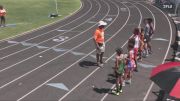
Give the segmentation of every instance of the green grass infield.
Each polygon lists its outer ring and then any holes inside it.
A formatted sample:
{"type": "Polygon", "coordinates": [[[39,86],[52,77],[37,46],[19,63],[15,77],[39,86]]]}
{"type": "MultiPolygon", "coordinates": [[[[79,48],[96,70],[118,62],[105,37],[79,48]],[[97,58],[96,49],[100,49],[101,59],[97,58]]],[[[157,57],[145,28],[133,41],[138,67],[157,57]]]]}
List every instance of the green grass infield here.
{"type": "Polygon", "coordinates": [[[3,5],[7,12],[6,19],[6,23],[7,27],[0,28],[0,40],[4,39],[18,35],[22,34],[24,32],[29,31],[42,26],[56,21],[64,18],[67,16],[71,15],[71,14],[79,9],[81,5],[80,0],[57,0],[57,1],[58,12],[60,16],[53,18],[47,17],[52,13],[56,13],[56,4],[55,2],[56,0],[1,0],[0,3],[0,5],[3,5]]]}

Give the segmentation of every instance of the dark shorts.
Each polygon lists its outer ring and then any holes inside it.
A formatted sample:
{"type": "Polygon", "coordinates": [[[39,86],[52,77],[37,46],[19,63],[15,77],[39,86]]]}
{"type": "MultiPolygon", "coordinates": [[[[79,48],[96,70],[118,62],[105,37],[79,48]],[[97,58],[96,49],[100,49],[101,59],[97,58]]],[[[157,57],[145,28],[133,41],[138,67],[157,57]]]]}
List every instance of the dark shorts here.
{"type": "Polygon", "coordinates": [[[5,20],[5,16],[0,16],[1,21],[2,20],[5,20]]]}
{"type": "Polygon", "coordinates": [[[115,72],[115,77],[117,78],[121,76],[124,76],[124,73],[120,73],[122,74],[115,72]]]}
{"type": "Polygon", "coordinates": [[[144,42],[146,42],[146,43],[151,41],[151,38],[148,36],[144,36],[144,42]]]}

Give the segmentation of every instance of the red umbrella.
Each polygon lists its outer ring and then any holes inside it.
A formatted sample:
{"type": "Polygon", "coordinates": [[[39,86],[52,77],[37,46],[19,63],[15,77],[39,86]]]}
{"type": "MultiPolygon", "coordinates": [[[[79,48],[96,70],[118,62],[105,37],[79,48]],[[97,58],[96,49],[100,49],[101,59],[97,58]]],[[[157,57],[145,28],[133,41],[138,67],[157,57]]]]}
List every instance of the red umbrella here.
{"type": "Polygon", "coordinates": [[[151,77],[150,77],[153,82],[154,80],[154,84],[155,82],[160,88],[164,90],[171,96],[175,98],[176,98],[180,99],[180,62],[170,62],[163,64],[156,66],[158,67],[153,68],[152,72],[151,73],[151,77]]]}
{"type": "Polygon", "coordinates": [[[180,79],[179,79],[173,89],[171,90],[170,95],[170,96],[175,97],[179,99],[180,99],[180,79]]]}

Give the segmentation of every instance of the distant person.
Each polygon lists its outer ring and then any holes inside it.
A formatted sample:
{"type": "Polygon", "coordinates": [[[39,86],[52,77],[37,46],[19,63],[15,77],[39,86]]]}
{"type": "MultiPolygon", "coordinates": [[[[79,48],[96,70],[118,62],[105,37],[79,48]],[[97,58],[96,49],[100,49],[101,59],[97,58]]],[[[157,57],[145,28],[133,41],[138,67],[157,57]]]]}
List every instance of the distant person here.
{"type": "Polygon", "coordinates": [[[151,39],[152,38],[154,33],[153,24],[153,20],[150,18],[146,19],[145,19],[144,23],[145,21],[145,27],[144,31],[145,29],[144,37],[146,44],[145,43],[145,48],[146,56],[149,56],[147,55],[152,53],[152,48],[150,43],[151,39]]]}
{"type": "Polygon", "coordinates": [[[139,28],[135,28],[133,32],[133,37],[135,42],[134,45],[134,58],[136,66],[135,65],[134,71],[138,72],[136,71],[138,71],[137,64],[137,59],[140,45],[140,32],[139,28]]]}
{"type": "Polygon", "coordinates": [[[129,43],[127,49],[128,47],[128,51],[127,64],[125,76],[126,81],[127,79],[126,83],[131,84],[132,75],[133,71],[136,66],[134,52],[134,45],[131,43],[129,43]]]}
{"type": "Polygon", "coordinates": [[[103,21],[99,21],[98,27],[95,32],[94,35],[94,41],[96,46],[96,50],[97,54],[96,52],[97,65],[101,67],[103,67],[103,57],[105,50],[105,43],[104,39],[105,41],[104,36],[104,28],[107,24],[107,23],[103,21]]]}
{"type": "Polygon", "coordinates": [[[139,56],[138,60],[141,61],[142,61],[142,58],[144,50],[144,43],[145,45],[144,40],[144,29],[142,28],[138,29],[140,30],[140,43],[139,52],[139,56]]]}
{"type": "Polygon", "coordinates": [[[112,90],[112,94],[113,93],[116,95],[118,95],[123,92],[122,90],[123,84],[123,82],[125,86],[124,80],[124,76],[126,63],[126,60],[125,60],[127,56],[124,54],[123,53],[123,49],[122,48],[118,48],[116,51],[116,58],[114,72],[115,70],[116,82],[116,87],[112,90]]]}
{"type": "Polygon", "coordinates": [[[5,27],[6,21],[5,17],[6,15],[6,11],[2,5],[0,5],[0,21],[1,19],[0,23],[0,27],[5,27]]]}
{"type": "Polygon", "coordinates": [[[138,72],[137,65],[137,61],[138,55],[140,44],[140,33],[139,28],[135,28],[133,32],[133,36],[128,40],[128,45],[132,45],[133,47],[134,59],[136,66],[132,69],[137,72],[138,72]]]}
{"type": "Polygon", "coordinates": [[[153,25],[154,27],[153,20],[152,18],[148,18],[149,22],[148,20],[150,27],[150,36],[151,40],[154,34],[155,29],[154,29],[153,25]]]}

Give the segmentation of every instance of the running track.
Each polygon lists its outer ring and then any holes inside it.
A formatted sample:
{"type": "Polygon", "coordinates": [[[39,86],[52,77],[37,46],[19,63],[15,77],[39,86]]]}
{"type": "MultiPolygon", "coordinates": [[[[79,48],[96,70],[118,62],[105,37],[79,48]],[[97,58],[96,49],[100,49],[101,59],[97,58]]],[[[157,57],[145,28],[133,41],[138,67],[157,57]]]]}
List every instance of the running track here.
{"type": "Polygon", "coordinates": [[[149,80],[149,75],[151,70],[150,66],[154,66],[165,62],[165,59],[171,57],[171,53],[170,44],[174,41],[175,33],[175,27],[170,18],[159,9],[141,0],[81,0],[82,4],[80,9],[70,17],[50,25],[24,34],[15,38],[11,38],[6,40],[0,41],[0,100],[13,101],[11,100],[26,101],[55,101],[59,100],[68,101],[122,101],[155,101],[158,97],[151,92],[160,90],[159,88],[149,80]],[[124,92],[119,96],[115,96],[109,93],[109,91],[114,85],[115,80],[112,76],[114,63],[114,50],[118,47],[123,47],[126,52],[126,48],[127,40],[131,37],[133,28],[140,26],[144,26],[143,19],[149,17],[154,18],[154,26],[156,30],[154,39],[161,38],[167,41],[157,40],[152,40],[153,48],[153,54],[143,60],[139,66],[139,72],[135,73],[134,74],[133,80],[131,85],[126,85],[123,89],[124,92]],[[95,49],[92,37],[98,21],[105,20],[108,24],[105,31],[106,45],[106,51],[104,60],[106,63],[103,69],[95,66],[95,49]],[[63,83],[69,89],[68,91],[49,86],[50,83],[63,83]],[[142,65],[143,64],[148,65],[149,67],[142,65]]]}

